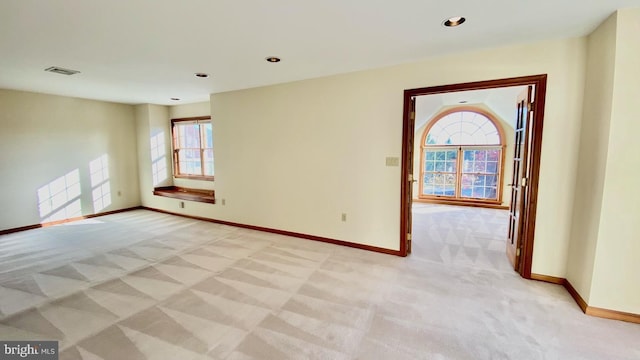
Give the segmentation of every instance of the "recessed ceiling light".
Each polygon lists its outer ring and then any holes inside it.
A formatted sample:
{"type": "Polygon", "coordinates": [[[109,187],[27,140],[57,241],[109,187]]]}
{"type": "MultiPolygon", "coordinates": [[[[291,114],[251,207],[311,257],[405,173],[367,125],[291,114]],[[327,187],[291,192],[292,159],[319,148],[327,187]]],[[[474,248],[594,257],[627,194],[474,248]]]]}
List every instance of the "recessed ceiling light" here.
{"type": "Polygon", "coordinates": [[[446,27],[454,27],[458,26],[462,24],[466,21],[466,18],[457,16],[459,17],[452,17],[444,21],[443,24],[446,27]]]}
{"type": "Polygon", "coordinates": [[[170,98],[172,101],[178,101],[181,99],[179,98],[174,97],[170,98]]]}
{"type": "Polygon", "coordinates": [[[281,60],[280,58],[272,56],[268,57],[265,58],[265,59],[267,62],[274,63],[280,62],[281,60]]]}
{"type": "Polygon", "coordinates": [[[195,73],[194,75],[199,78],[208,78],[209,76],[209,74],[205,73],[195,73]]]}

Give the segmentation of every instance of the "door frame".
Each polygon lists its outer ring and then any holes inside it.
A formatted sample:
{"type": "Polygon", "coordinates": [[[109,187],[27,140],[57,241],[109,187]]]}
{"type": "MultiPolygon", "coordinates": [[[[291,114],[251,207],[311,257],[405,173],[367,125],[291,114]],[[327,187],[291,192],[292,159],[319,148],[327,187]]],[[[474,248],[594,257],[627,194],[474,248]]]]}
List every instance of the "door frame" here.
{"type": "Polygon", "coordinates": [[[408,222],[410,208],[406,203],[412,203],[412,199],[407,199],[407,187],[412,185],[412,173],[413,163],[410,163],[408,158],[414,146],[414,129],[411,125],[411,99],[419,96],[473,90],[489,89],[514,86],[524,86],[533,85],[534,91],[532,103],[533,117],[530,137],[531,141],[529,185],[526,189],[528,195],[522,219],[522,245],[520,265],[516,270],[522,277],[530,279],[532,264],[538,189],[542,143],[542,135],[546,94],[547,74],[536,75],[501,79],[453,84],[404,90],[401,178],[400,252],[401,256],[408,256],[408,243],[411,239],[411,226],[408,222]]]}

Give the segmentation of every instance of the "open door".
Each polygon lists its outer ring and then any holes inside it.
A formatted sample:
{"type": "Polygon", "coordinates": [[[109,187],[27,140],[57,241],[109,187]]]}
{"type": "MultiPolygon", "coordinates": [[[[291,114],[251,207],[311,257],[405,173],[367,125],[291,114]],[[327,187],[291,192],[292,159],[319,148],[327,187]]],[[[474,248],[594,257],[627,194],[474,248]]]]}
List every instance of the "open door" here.
{"type": "Polygon", "coordinates": [[[402,149],[401,190],[400,241],[398,255],[405,256],[411,251],[412,225],[413,154],[414,144],[415,100],[417,96],[517,86],[527,86],[527,90],[519,97],[516,130],[517,139],[514,166],[507,254],[516,271],[524,278],[531,279],[537,207],[537,198],[545,103],[547,74],[538,75],[435,86],[404,90],[402,149]]]}
{"type": "MultiPolygon", "coordinates": [[[[412,250],[412,214],[413,192],[413,185],[418,180],[413,178],[413,164],[414,150],[413,146],[407,147],[407,152],[405,155],[405,160],[408,161],[408,165],[410,170],[407,178],[406,179],[405,201],[406,235],[406,254],[410,254],[412,250]]],[[[409,138],[406,140],[413,144],[414,140],[415,112],[416,101],[415,97],[411,97],[409,102],[408,117],[408,128],[405,134],[409,138]]]]}
{"type": "Polygon", "coordinates": [[[513,174],[511,184],[511,196],[508,233],[508,238],[506,250],[509,260],[516,271],[520,272],[520,259],[523,242],[524,226],[527,222],[525,221],[527,200],[528,172],[530,152],[529,149],[530,121],[533,109],[531,105],[532,89],[531,85],[518,96],[515,130],[515,139],[513,165],[513,174]]]}

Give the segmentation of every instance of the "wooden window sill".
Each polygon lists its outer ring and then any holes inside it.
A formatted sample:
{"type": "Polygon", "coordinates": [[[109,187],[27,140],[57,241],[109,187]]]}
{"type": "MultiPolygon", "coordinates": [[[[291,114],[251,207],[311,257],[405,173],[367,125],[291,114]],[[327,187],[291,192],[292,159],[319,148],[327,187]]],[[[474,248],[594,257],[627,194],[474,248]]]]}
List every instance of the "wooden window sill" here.
{"type": "Polygon", "coordinates": [[[509,206],[503,206],[501,202],[493,201],[472,200],[458,199],[449,199],[441,197],[440,198],[424,197],[420,197],[417,199],[413,199],[414,202],[425,203],[465,206],[478,207],[498,209],[509,209],[509,206]]]}
{"type": "Polygon", "coordinates": [[[165,187],[160,187],[154,188],[153,195],[160,196],[185,200],[198,202],[202,202],[206,203],[215,204],[215,190],[209,190],[188,188],[173,186],[169,186],[165,187]]]}
{"type": "Polygon", "coordinates": [[[174,179],[188,179],[193,180],[210,181],[214,181],[214,176],[210,176],[192,175],[173,175],[174,179]]]}

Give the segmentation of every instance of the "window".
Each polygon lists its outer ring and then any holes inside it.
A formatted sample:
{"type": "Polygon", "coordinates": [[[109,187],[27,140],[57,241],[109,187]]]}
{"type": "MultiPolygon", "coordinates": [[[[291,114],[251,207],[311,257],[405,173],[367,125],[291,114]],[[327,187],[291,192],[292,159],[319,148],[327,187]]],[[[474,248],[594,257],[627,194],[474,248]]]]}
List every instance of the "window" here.
{"type": "Polygon", "coordinates": [[[214,172],[213,139],[211,117],[202,117],[178,119],[172,119],[172,130],[174,149],[174,176],[179,177],[199,179],[213,180],[214,172]]]}
{"type": "Polygon", "coordinates": [[[425,199],[441,198],[464,201],[500,202],[501,198],[500,188],[502,172],[503,135],[497,121],[492,118],[490,114],[478,109],[463,108],[450,110],[434,118],[426,128],[423,136],[421,156],[421,177],[419,197],[425,199]]]}

